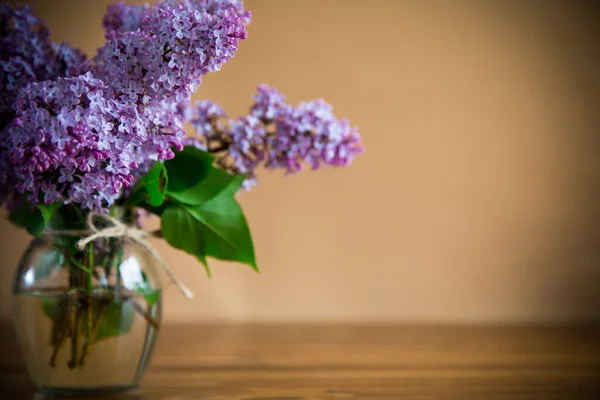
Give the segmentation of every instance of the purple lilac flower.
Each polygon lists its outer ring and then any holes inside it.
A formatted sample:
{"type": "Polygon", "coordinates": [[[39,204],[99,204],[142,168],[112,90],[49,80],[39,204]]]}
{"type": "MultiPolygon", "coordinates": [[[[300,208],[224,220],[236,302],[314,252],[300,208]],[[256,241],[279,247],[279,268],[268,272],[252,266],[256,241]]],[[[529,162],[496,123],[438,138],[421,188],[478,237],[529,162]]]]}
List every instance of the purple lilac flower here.
{"type": "Polygon", "coordinates": [[[229,167],[229,162],[233,162],[233,172],[247,174],[247,178],[244,183],[244,187],[248,189],[256,184],[255,174],[255,170],[264,158],[265,141],[267,137],[267,133],[266,128],[257,117],[250,114],[235,121],[230,121],[230,144],[227,150],[227,158],[218,161],[218,164],[226,169],[229,167]]]}
{"type": "Polygon", "coordinates": [[[175,6],[179,5],[190,6],[196,10],[200,11],[204,11],[210,14],[216,14],[222,12],[234,13],[236,16],[240,18],[244,25],[249,25],[251,18],[251,12],[244,9],[244,5],[242,0],[167,0],[163,3],[170,6],[175,6]]]}
{"type": "MultiPolygon", "coordinates": [[[[314,171],[322,165],[337,166],[347,166],[352,162],[355,156],[363,151],[360,137],[356,129],[351,127],[347,120],[339,120],[334,116],[331,106],[321,99],[302,103],[297,108],[287,104],[283,95],[275,89],[264,85],[260,85],[249,114],[237,120],[230,120],[228,126],[215,122],[213,117],[210,124],[200,124],[200,129],[196,129],[200,142],[221,141],[227,151],[218,153],[217,164],[221,167],[234,173],[248,174],[247,187],[255,184],[255,169],[262,164],[269,169],[282,169],[289,173],[299,172],[308,164],[314,171]]],[[[208,109],[220,109],[213,102],[199,102],[197,108],[196,120],[205,121],[208,109]]]]}
{"type": "Polygon", "coordinates": [[[87,58],[85,54],[78,49],[71,47],[68,43],[62,42],[60,43],[52,43],[52,48],[55,54],[55,59],[58,65],[59,71],[57,71],[57,77],[74,77],[85,74],[91,70],[92,66],[91,62],[87,58]]]}
{"type": "Polygon", "coordinates": [[[119,2],[109,5],[102,22],[107,34],[112,31],[123,32],[128,32],[137,30],[140,26],[143,18],[148,14],[150,8],[147,4],[139,5],[132,5],[119,1],[119,2]]]}
{"type": "MultiPolygon", "coordinates": [[[[109,5],[103,20],[103,26],[108,35],[111,31],[124,32],[128,32],[135,31],[142,26],[144,19],[151,14],[152,9],[148,4],[138,5],[128,4],[121,1],[109,5]]],[[[181,6],[190,8],[199,11],[203,11],[209,14],[214,14],[225,11],[236,14],[240,18],[244,25],[250,24],[251,15],[250,11],[244,9],[243,1],[239,0],[166,0],[158,4],[158,7],[169,7],[173,8],[181,6]]]]}
{"type": "Polygon", "coordinates": [[[75,78],[60,78],[56,80],[32,83],[22,90],[16,102],[17,117],[13,120],[10,130],[11,145],[9,155],[16,171],[17,181],[16,190],[27,193],[29,201],[49,203],[64,199],[66,203],[72,202],[81,204],[82,208],[101,209],[114,201],[123,185],[128,186],[133,178],[129,173],[129,164],[133,159],[133,148],[128,137],[114,135],[114,124],[117,111],[113,102],[102,98],[105,85],[101,80],[96,79],[89,73],[75,78]]]}
{"type": "Polygon", "coordinates": [[[79,75],[89,70],[89,63],[83,54],[64,43],[55,44],[50,41],[49,32],[42,20],[33,15],[30,6],[22,6],[12,7],[6,4],[0,4],[0,72],[0,205],[6,201],[16,185],[16,174],[13,164],[8,157],[12,146],[9,127],[15,115],[15,108],[14,103],[20,90],[30,83],[68,75],[79,75]]]}
{"type": "Polygon", "coordinates": [[[266,122],[275,120],[282,116],[289,114],[292,108],[285,101],[285,96],[275,89],[264,84],[260,84],[257,89],[257,93],[253,97],[255,101],[250,110],[250,113],[255,116],[266,122]]]}
{"type": "Polygon", "coordinates": [[[57,69],[56,64],[51,56],[53,53],[48,30],[42,20],[32,14],[32,10],[30,6],[26,6],[20,5],[16,7],[12,7],[7,4],[0,4],[0,45],[0,60],[5,61],[15,57],[21,57],[24,62],[28,63],[32,73],[39,79],[47,79],[52,77],[57,69]]]}
{"type": "Polygon", "coordinates": [[[339,120],[334,116],[331,106],[321,99],[314,101],[302,103],[289,114],[279,118],[275,121],[276,125],[276,134],[267,139],[268,154],[266,164],[267,168],[282,168],[291,173],[301,171],[306,163],[314,170],[318,169],[322,164],[341,167],[349,165],[357,154],[363,151],[360,137],[357,131],[350,126],[347,120],[339,120]]]}
{"type": "Polygon", "coordinates": [[[238,47],[240,40],[246,37],[244,21],[227,7],[216,9],[212,14],[205,11],[200,11],[187,1],[180,4],[160,3],[151,9],[147,10],[138,30],[121,32],[111,31],[107,34],[108,43],[99,50],[97,58],[99,62],[95,75],[104,80],[111,79],[111,87],[116,97],[127,97],[131,100],[147,103],[157,99],[172,98],[178,101],[189,98],[196,86],[200,83],[202,75],[219,70],[221,66],[233,56],[238,47]]]}
{"type": "Polygon", "coordinates": [[[226,117],[223,109],[217,104],[209,100],[197,101],[194,108],[190,119],[189,120],[191,124],[194,128],[198,136],[192,139],[186,139],[185,145],[191,145],[202,150],[207,150],[211,137],[214,132],[222,132],[225,128],[220,121],[220,120],[226,117]]]}
{"type": "MultiPolygon", "coordinates": [[[[113,97],[120,102],[133,105],[139,109],[139,116],[145,123],[147,140],[140,147],[139,164],[149,161],[168,159],[175,155],[170,148],[182,149],[184,136],[185,104],[201,80],[201,75],[217,70],[234,55],[240,40],[246,37],[245,25],[247,21],[238,15],[237,10],[246,18],[250,14],[241,13],[238,2],[167,1],[145,9],[137,31],[128,31],[116,23],[106,25],[113,28],[118,26],[121,31],[112,30],[107,35],[107,44],[98,52],[95,76],[110,83],[108,96],[113,97]],[[205,3],[213,8],[209,9],[199,8],[205,3]]],[[[118,4],[109,12],[111,21],[115,19],[114,15],[128,15],[134,12],[122,4],[118,4]]]]}
{"type": "Polygon", "coordinates": [[[52,55],[53,51],[49,37],[48,31],[42,20],[33,15],[29,6],[18,6],[13,8],[7,4],[0,4],[0,70],[1,74],[0,87],[0,130],[3,130],[13,117],[13,109],[12,105],[19,89],[31,82],[52,78],[56,69],[56,63],[52,55]]]}
{"type": "Polygon", "coordinates": [[[29,62],[19,56],[0,61],[0,71],[2,78],[0,89],[0,129],[4,128],[12,118],[14,113],[13,106],[14,100],[16,95],[20,89],[29,83],[36,81],[36,76],[29,62]]]}
{"type": "Polygon", "coordinates": [[[239,0],[166,0],[151,6],[131,6],[120,3],[110,6],[104,19],[107,42],[98,52],[93,64],[80,52],[64,43],[55,44],[50,41],[48,31],[41,20],[33,15],[30,7],[12,7],[0,4],[0,73],[0,95],[0,203],[10,199],[13,193],[26,193],[31,201],[51,203],[58,200],[101,211],[114,202],[154,161],[172,158],[175,150],[182,150],[185,140],[184,124],[190,97],[204,74],[217,70],[234,55],[240,41],[246,37],[245,26],[249,23],[250,15],[239,0]]]}
{"type": "Polygon", "coordinates": [[[23,83],[52,79],[60,76],[64,76],[69,68],[79,68],[77,75],[88,71],[80,66],[86,62],[86,57],[80,52],[72,48],[66,43],[55,44],[51,42],[49,32],[43,21],[32,14],[31,6],[22,6],[12,7],[6,4],[0,4],[0,60],[3,66],[3,82],[4,90],[11,90],[13,102],[17,90],[23,87],[23,83]],[[18,82],[21,86],[14,86],[18,82]]]}
{"type": "Polygon", "coordinates": [[[0,137],[0,205],[7,201],[14,187],[16,179],[13,167],[11,161],[10,163],[9,154],[10,150],[8,141],[2,137],[4,134],[0,137]]]}

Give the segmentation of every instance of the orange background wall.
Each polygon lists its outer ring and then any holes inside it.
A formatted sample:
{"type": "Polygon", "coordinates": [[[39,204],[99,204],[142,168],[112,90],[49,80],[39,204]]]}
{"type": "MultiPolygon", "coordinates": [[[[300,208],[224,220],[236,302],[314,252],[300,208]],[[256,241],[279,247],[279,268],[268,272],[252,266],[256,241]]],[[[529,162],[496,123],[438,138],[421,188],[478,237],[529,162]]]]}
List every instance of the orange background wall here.
{"type": "MultiPolygon", "coordinates": [[[[349,118],[362,132],[366,151],[349,169],[308,172],[292,177],[261,170],[259,186],[240,198],[253,231],[261,275],[241,265],[212,262],[214,276],[210,281],[195,260],[157,240],[155,245],[166,260],[198,295],[190,302],[171,285],[166,292],[166,320],[320,321],[552,321],[600,319],[600,112],[599,48],[596,10],[582,2],[406,1],[261,0],[245,2],[254,15],[247,40],[221,72],[207,76],[196,97],[218,100],[232,116],[246,112],[256,85],[265,81],[285,92],[292,103],[322,97],[334,105],[336,114],[349,118]]],[[[39,1],[30,2],[51,27],[55,40],[67,40],[91,54],[104,42],[100,22],[108,1],[39,1]]],[[[0,295],[2,316],[10,315],[10,278],[29,237],[2,221],[0,225],[2,262],[0,295]]]]}

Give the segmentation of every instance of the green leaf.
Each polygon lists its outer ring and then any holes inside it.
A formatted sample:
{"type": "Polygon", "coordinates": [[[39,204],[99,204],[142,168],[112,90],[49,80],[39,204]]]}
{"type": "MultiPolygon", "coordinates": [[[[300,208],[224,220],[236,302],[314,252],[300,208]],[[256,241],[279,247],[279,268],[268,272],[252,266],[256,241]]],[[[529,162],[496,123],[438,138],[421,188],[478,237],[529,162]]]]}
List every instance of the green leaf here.
{"type": "Polygon", "coordinates": [[[134,308],[132,303],[132,299],[119,300],[115,299],[112,303],[105,307],[98,328],[95,339],[96,341],[128,333],[131,329],[134,317],[134,308]]]}
{"type": "MultiPolygon", "coordinates": [[[[59,230],[74,230],[85,229],[87,228],[85,218],[81,214],[79,206],[74,204],[68,204],[56,209],[51,220],[48,224],[52,229],[59,230]]],[[[75,242],[79,239],[76,237],[71,237],[75,242]]],[[[58,239],[64,236],[60,235],[55,238],[58,239]]]]}
{"type": "Polygon", "coordinates": [[[173,169],[166,163],[171,181],[167,195],[175,201],[168,201],[161,217],[161,227],[163,236],[167,242],[173,246],[197,257],[204,266],[210,277],[210,271],[206,262],[207,256],[223,260],[236,261],[248,264],[258,271],[251,237],[247,222],[239,205],[234,198],[246,176],[241,175],[231,175],[212,166],[212,156],[193,148],[187,149],[179,155],[188,154],[179,159],[181,163],[186,160],[191,164],[192,155],[205,160],[209,156],[210,163],[205,166],[207,172],[204,179],[187,180],[188,185],[182,185],[183,179],[178,180],[179,185],[172,185],[175,174],[182,173],[182,169],[173,169]]]}
{"type": "Polygon", "coordinates": [[[220,169],[211,166],[208,173],[204,179],[193,186],[177,192],[168,191],[169,196],[181,203],[192,205],[200,205],[219,195],[222,191],[227,191],[229,187],[239,188],[238,182],[241,176],[232,175],[220,169]]]}
{"type": "Polygon", "coordinates": [[[136,286],[135,292],[142,295],[146,301],[149,307],[152,307],[159,300],[160,296],[160,290],[154,289],[148,279],[147,275],[144,271],[140,271],[142,276],[142,282],[137,282],[135,286],[136,286]]]}
{"type": "Polygon", "coordinates": [[[200,222],[184,209],[175,204],[172,204],[166,208],[161,217],[161,226],[162,234],[166,241],[174,247],[185,251],[190,254],[203,257],[205,253],[204,228],[200,222]]]}
{"type": "Polygon", "coordinates": [[[196,257],[200,262],[203,266],[207,275],[208,279],[212,277],[212,274],[207,262],[206,257],[203,255],[196,255],[196,257]]]}
{"type": "Polygon", "coordinates": [[[166,241],[174,247],[182,250],[196,257],[203,265],[208,276],[211,277],[211,272],[206,261],[204,235],[204,228],[202,224],[177,204],[171,204],[163,213],[161,217],[161,228],[162,234],[166,241]]]}
{"type": "Polygon", "coordinates": [[[242,262],[249,265],[258,271],[256,263],[252,239],[247,222],[239,205],[228,191],[225,191],[200,206],[181,205],[183,209],[199,222],[203,228],[203,240],[205,248],[204,255],[223,260],[242,262]]]}
{"type": "Polygon", "coordinates": [[[59,202],[58,202],[53,203],[48,205],[46,204],[38,204],[37,207],[40,211],[42,215],[45,225],[48,225],[52,219],[57,209],[61,207],[63,204],[59,202]]]}
{"type": "Polygon", "coordinates": [[[45,227],[45,221],[41,211],[37,208],[26,202],[24,202],[12,212],[9,217],[12,222],[17,226],[25,228],[32,236],[39,236],[43,231],[45,227]]]}
{"type": "Polygon", "coordinates": [[[60,302],[60,297],[43,297],[42,300],[41,305],[43,313],[47,316],[52,320],[55,321],[58,315],[58,309],[60,302]]]}
{"type": "MultiPolygon", "coordinates": [[[[100,319],[97,332],[95,338],[95,342],[100,340],[125,334],[130,332],[134,317],[134,308],[132,299],[115,299],[110,303],[102,308],[102,315],[100,319]]],[[[42,310],[46,316],[55,321],[58,317],[61,311],[58,307],[63,307],[68,305],[59,297],[44,297],[42,300],[42,310]]],[[[95,303],[99,301],[95,299],[93,302],[95,311],[101,306],[95,303]]],[[[64,308],[62,311],[65,312],[64,308]]]]}
{"type": "Polygon", "coordinates": [[[242,262],[249,265],[258,271],[252,240],[248,225],[241,208],[233,197],[243,182],[244,176],[236,176],[215,196],[200,205],[191,205],[179,203],[170,203],[161,216],[161,227],[163,236],[167,242],[173,246],[197,257],[204,266],[210,277],[210,271],[206,262],[207,256],[223,260],[242,262]]]}
{"type": "Polygon", "coordinates": [[[153,166],[138,182],[129,199],[130,204],[137,204],[145,202],[154,207],[158,207],[163,203],[168,186],[168,175],[167,170],[162,162],[156,162],[153,166]]]}
{"type": "Polygon", "coordinates": [[[144,293],[144,297],[149,307],[152,307],[159,300],[160,296],[160,291],[156,290],[157,291],[148,291],[144,293]]]}
{"type": "Polygon", "coordinates": [[[187,146],[180,152],[176,152],[174,158],[164,163],[170,178],[168,193],[171,197],[175,193],[179,193],[193,187],[205,178],[211,169],[214,159],[210,154],[191,146],[187,146]]]}

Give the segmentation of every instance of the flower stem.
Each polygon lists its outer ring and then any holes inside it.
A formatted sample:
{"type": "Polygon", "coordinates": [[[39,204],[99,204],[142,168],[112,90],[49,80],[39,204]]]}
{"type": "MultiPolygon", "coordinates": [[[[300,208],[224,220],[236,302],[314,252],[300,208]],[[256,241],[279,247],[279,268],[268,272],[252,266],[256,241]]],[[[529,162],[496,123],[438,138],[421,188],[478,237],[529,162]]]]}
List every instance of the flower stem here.
{"type": "Polygon", "coordinates": [[[73,369],[77,366],[77,362],[78,344],[81,313],[80,312],[81,305],[77,303],[81,300],[74,296],[73,301],[73,312],[74,312],[72,329],[71,346],[71,359],[67,365],[69,369],[73,369]]]}
{"type": "Polygon", "coordinates": [[[137,303],[133,300],[131,300],[133,303],[134,310],[140,314],[154,329],[158,331],[160,327],[158,323],[151,315],[149,309],[148,311],[144,310],[143,306],[137,303]]]}
{"type": "Polygon", "coordinates": [[[228,149],[230,144],[224,143],[222,144],[221,144],[216,147],[210,148],[209,146],[208,151],[210,153],[217,153],[228,149]]]}
{"type": "Polygon", "coordinates": [[[121,274],[119,268],[122,261],[123,255],[123,250],[120,246],[117,250],[112,262],[111,268],[114,270],[116,279],[115,288],[114,290],[116,298],[120,298],[121,294],[121,274]]]}
{"type": "Polygon", "coordinates": [[[53,344],[54,348],[50,358],[49,365],[52,367],[56,367],[56,361],[61,350],[63,346],[66,341],[68,330],[68,326],[70,302],[69,300],[62,300],[59,302],[59,306],[61,309],[57,317],[54,321],[53,344]]]}
{"type": "Polygon", "coordinates": [[[89,353],[89,348],[91,343],[92,327],[92,316],[93,296],[92,298],[93,282],[92,280],[93,276],[94,262],[93,243],[90,241],[88,248],[88,265],[86,279],[87,277],[87,286],[86,284],[87,294],[84,304],[83,323],[83,329],[85,333],[85,337],[81,355],[78,361],[78,365],[82,368],[89,353]]]}
{"type": "Polygon", "coordinates": [[[88,246],[89,251],[88,262],[87,285],[87,289],[88,295],[91,295],[92,289],[92,276],[94,268],[94,261],[93,246],[93,242],[90,242],[88,246]]]}

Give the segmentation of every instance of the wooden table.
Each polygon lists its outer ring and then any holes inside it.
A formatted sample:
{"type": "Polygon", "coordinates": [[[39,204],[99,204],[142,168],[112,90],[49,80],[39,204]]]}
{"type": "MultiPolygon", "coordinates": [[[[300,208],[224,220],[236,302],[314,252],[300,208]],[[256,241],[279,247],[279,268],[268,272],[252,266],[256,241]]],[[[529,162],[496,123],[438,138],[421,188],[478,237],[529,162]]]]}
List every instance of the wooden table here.
{"type": "MultiPolygon", "coordinates": [[[[127,399],[281,400],[352,399],[392,400],[401,399],[574,399],[600,399],[600,330],[596,327],[565,328],[557,327],[497,327],[309,326],[171,326],[163,327],[150,368],[139,391],[110,398],[127,399]]],[[[35,396],[17,349],[5,326],[1,348],[2,388],[11,395],[0,396],[4,399],[40,399],[49,397],[35,396]]]]}

